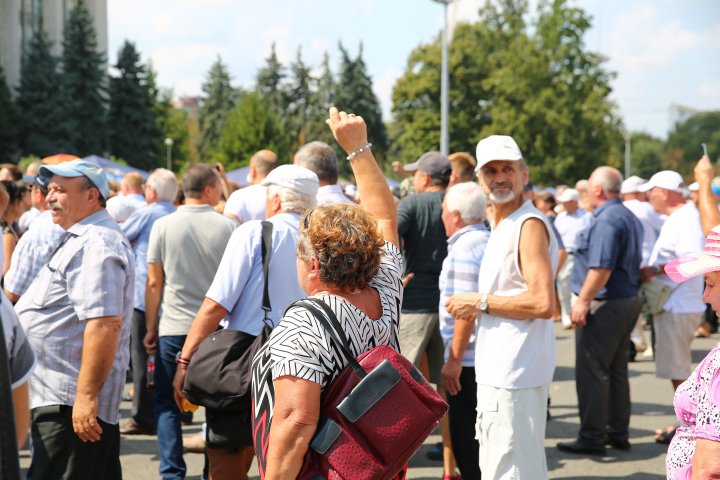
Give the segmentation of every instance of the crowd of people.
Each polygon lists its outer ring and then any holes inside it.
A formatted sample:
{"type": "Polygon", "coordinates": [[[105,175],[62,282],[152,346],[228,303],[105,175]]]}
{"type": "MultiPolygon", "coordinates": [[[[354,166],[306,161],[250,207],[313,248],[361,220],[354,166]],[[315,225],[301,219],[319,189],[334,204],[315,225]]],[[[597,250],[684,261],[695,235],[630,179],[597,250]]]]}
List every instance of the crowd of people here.
{"type": "Polygon", "coordinates": [[[720,309],[720,220],[709,158],[703,157],[695,168],[696,183],[688,187],[678,172],[660,171],[649,179],[623,178],[617,169],[603,165],[572,186],[540,189],[531,185],[532,163],[511,136],[491,135],[477,143],[475,154],[426,152],[411,164],[393,166],[406,179],[392,192],[374,158],[363,118],[332,108],[327,123],[350,163],[357,186],[340,188],[336,152],[317,140],[302,146],[286,166],[271,150],[260,150],[250,159],[247,188],[237,188],[227,181],[221,165],[192,164],[179,181],[173,172],[157,168],[146,178],[131,172],[114,189],[99,166],[81,159],[32,166],[24,173],[12,165],[0,166],[3,243],[3,288],[0,309],[8,349],[19,445],[29,434],[32,453],[28,479],[121,478],[120,435],[156,434],[162,479],[186,478],[181,425],[193,415],[183,392],[188,367],[202,342],[220,327],[258,335],[263,327],[263,287],[267,275],[272,335],[252,362],[253,411],[231,418],[209,408],[199,447],[207,453],[207,479],[245,478],[256,457],[263,478],[296,478],[320,421],[320,396],[348,361],[311,313],[292,303],[305,297],[326,304],[338,318],[354,355],[382,344],[398,349],[435,385],[450,407],[440,426],[442,441],[430,455],[443,462],[443,480],[548,478],[544,437],[555,364],[555,320],[575,332],[575,372],[580,424],[576,439],[556,444],[559,451],[582,455],[605,455],[607,447],[628,451],[631,399],[627,365],[638,354],[654,357],[657,377],[671,380],[679,424],[657,429],[656,441],[670,445],[667,463],[668,478],[689,478],[690,472],[719,472],[720,454],[719,357],[717,348],[692,372],[691,344],[695,335],[709,336],[717,324],[711,311],[720,309]],[[127,419],[119,416],[129,366],[132,378],[132,408],[127,419]],[[231,445],[206,444],[205,439],[228,427],[239,433],[231,445]],[[263,270],[263,220],[272,226],[267,274],[263,270]]]}

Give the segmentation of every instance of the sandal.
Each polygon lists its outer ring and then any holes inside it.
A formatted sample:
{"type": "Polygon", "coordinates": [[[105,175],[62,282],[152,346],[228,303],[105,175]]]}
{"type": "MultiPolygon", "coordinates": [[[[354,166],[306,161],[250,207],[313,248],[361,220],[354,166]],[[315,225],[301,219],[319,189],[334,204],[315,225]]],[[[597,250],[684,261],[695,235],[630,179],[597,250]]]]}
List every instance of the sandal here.
{"type": "Polygon", "coordinates": [[[655,441],[660,444],[669,445],[677,430],[677,426],[671,425],[664,429],[660,429],[656,430],[655,441]]]}

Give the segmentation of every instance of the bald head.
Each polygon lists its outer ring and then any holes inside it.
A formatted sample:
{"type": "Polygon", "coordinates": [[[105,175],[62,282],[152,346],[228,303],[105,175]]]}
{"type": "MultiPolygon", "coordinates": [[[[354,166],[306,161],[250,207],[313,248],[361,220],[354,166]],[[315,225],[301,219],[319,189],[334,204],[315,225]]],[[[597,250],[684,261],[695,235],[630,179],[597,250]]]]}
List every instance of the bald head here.
{"type": "Polygon", "coordinates": [[[265,149],[257,152],[251,157],[249,165],[251,170],[249,175],[253,184],[258,184],[277,166],[278,162],[277,155],[270,150],[265,149]]]}
{"type": "Polygon", "coordinates": [[[603,166],[595,169],[589,179],[588,186],[588,193],[590,197],[590,203],[594,206],[598,206],[605,202],[606,200],[619,197],[621,187],[623,178],[619,171],[613,167],[603,166]]]}

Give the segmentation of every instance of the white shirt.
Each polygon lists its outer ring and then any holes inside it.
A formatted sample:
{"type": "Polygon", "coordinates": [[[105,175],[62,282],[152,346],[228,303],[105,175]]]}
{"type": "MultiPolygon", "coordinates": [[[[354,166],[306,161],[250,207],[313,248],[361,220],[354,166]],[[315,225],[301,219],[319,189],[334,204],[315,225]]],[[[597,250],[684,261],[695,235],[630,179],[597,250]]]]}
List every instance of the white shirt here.
{"type": "MultiPolygon", "coordinates": [[[[499,317],[489,314],[480,314],[477,334],[475,358],[476,379],[478,384],[507,389],[530,388],[547,385],[551,382],[555,366],[555,339],[553,322],[547,319],[525,320],[516,320],[499,317]]],[[[527,285],[520,272],[519,265],[519,241],[522,224],[531,217],[542,220],[548,232],[551,271],[556,272],[558,256],[558,243],[555,235],[550,234],[551,230],[547,217],[537,210],[530,201],[526,201],[521,207],[499,223],[491,233],[480,268],[479,279],[479,292],[502,296],[514,296],[527,291],[527,285]]]]}
{"type": "Polygon", "coordinates": [[[649,265],[650,256],[661,229],[667,217],[655,211],[650,203],[635,199],[623,201],[623,205],[631,211],[641,223],[643,227],[642,259],[640,267],[642,268],[649,265]]]}
{"type": "Polygon", "coordinates": [[[231,194],[226,203],[223,214],[227,215],[232,214],[242,223],[252,220],[265,220],[265,215],[266,187],[259,185],[251,185],[235,191],[231,194]]]}
{"type": "Polygon", "coordinates": [[[353,203],[344,193],[342,189],[336,184],[332,185],[328,185],[319,187],[316,197],[318,206],[326,206],[341,203],[353,203]]]}
{"type": "MultiPolygon", "coordinates": [[[[672,259],[697,255],[703,252],[704,244],[704,239],[698,210],[692,202],[687,202],[684,206],[670,214],[661,229],[650,258],[650,266],[666,265],[672,259]]],[[[703,286],[703,276],[697,276],[679,284],[672,281],[668,276],[663,274],[656,278],[671,287],[673,291],[664,307],[665,311],[677,313],[697,313],[705,311],[705,305],[702,300],[703,286]]]]}
{"type": "Polygon", "coordinates": [[[563,211],[558,214],[554,221],[554,225],[561,237],[565,248],[570,253],[574,253],[577,247],[576,238],[578,233],[586,228],[589,224],[592,217],[588,212],[578,207],[571,215],[568,211],[563,211]]]}

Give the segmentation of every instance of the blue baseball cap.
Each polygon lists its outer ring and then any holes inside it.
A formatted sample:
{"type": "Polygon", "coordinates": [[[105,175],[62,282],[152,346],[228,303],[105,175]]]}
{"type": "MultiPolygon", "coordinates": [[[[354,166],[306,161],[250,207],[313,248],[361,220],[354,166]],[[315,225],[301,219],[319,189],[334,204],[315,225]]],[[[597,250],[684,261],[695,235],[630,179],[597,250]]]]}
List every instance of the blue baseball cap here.
{"type": "Polygon", "coordinates": [[[89,179],[92,183],[99,191],[103,198],[107,199],[110,193],[107,181],[104,172],[100,166],[85,160],[79,159],[54,165],[42,165],[39,170],[39,175],[49,177],[56,175],[63,177],[71,178],[83,176],[89,179]]]}

